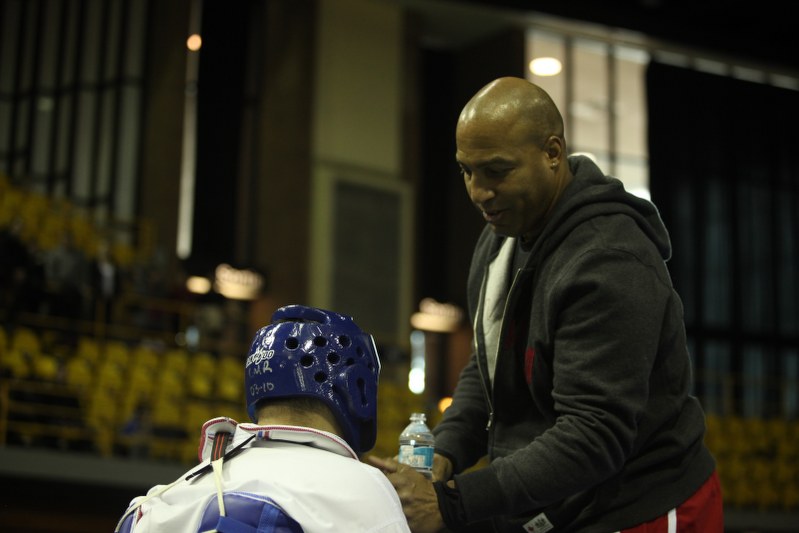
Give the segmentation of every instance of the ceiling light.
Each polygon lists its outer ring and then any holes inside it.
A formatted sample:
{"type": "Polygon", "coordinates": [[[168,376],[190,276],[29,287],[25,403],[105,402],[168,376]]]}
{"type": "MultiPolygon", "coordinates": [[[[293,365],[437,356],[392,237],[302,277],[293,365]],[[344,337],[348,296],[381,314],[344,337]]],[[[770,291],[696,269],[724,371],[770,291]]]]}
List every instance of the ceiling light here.
{"type": "Polygon", "coordinates": [[[196,52],[201,48],[202,44],[202,40],[200,34],[193,34],[188,37],[186,42],[187,48],[191,51],[196,52]]]}
{"type": "Polygon", "coordinates": [[[551,57],[541,57],[534,59],[530,62],[529,67],[530,71],[535,75],[542,76],[553,76],[559,74],[562,69],[562,64],[558,59],[551,57]]]}

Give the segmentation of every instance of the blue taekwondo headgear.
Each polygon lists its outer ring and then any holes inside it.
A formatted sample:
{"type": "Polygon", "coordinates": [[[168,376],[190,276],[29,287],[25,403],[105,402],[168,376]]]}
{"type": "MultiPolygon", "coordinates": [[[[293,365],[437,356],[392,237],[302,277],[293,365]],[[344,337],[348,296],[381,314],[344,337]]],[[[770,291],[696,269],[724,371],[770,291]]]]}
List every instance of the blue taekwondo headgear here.
{"type": "Polygon", "coordinates": [[[372,336],[362,331],[351,318],[331,311],[299,305],[289,305],[274,311],[271,324],[260,329],[252,342],[245,366],[245,383],[248,414],[253,422],[257,422],[255,415],[256,402],[263,399],[302,397],[313,397],[321,400],[331,409],[344,433],[343,438],[359,454],[371,449],[376,442],[377,388],[380,370],[379,356],[372,336]]]}

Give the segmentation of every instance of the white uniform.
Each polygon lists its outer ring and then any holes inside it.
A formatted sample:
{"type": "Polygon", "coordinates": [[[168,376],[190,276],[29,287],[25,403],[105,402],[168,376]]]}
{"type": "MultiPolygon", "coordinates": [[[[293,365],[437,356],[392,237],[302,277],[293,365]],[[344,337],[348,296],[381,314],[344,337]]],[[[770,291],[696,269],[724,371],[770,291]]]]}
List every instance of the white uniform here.
{"type": "MultiPolygon", "coordinates": [[[[246,493],[266,496],[280,507],[303,528],[304,533],[341,532],[410,532],[399,499],[394,489],[382,472],[358,459],[357,455],[344,440],[333,434],[306,427],[241,424],[226,418],[211,419],[204,425],[200,447],[201,464],[188,472],[162,493],[166,486],[158,485],[148,490],[148,497],[134,513],[136,517],[132,532],[154,533],[197,532],[206,505],[217,498],[218,489],[213,471],[185,480],[193,473],[208,466],[215,433],[220,430],[235,432],[227,449],[228,454],[244,443],[240,451],[223,461],[221,487],[225,494],[246,493]]],[[[146,497],[139,497],[130,502],[132,507],[146,497]]]]}

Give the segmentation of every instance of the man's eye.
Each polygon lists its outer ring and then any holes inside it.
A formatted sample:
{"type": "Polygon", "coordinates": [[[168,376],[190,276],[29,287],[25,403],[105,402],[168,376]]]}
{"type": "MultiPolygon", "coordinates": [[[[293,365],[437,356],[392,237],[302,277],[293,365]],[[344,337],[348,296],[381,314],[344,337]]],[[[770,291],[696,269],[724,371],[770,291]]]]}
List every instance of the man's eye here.
{"type": "Polygon", "coordinates": [[[460,167],[459,171],[461,175],[465,177],[469,177],[471,174],[471,172],[467,169],[463,167],[460,167]]]}
{"type": "Polygon", "coordinates": [[[506,176],[510,172],[510,168],[486,168],[485,171],[486,176],[490,178],[501,178],[506,176]]]}

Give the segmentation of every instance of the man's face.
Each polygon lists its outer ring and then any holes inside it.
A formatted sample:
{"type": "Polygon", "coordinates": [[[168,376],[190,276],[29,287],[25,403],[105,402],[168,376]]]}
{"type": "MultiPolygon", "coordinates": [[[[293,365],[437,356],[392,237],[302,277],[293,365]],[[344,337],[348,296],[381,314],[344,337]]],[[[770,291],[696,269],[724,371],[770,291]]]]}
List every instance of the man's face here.
{"type": "Polygon", "coordinates": [[[546,153],[541,147],[532,142],[529,134],[520,124],[504,120],[475,119],[459,122],[456,132],[456,159],[461,168],[467,192],[472,202],[482,214],[495,233],[506,236],[532,239],[538,235],[557,195],[557,181],[546,153]]]}

